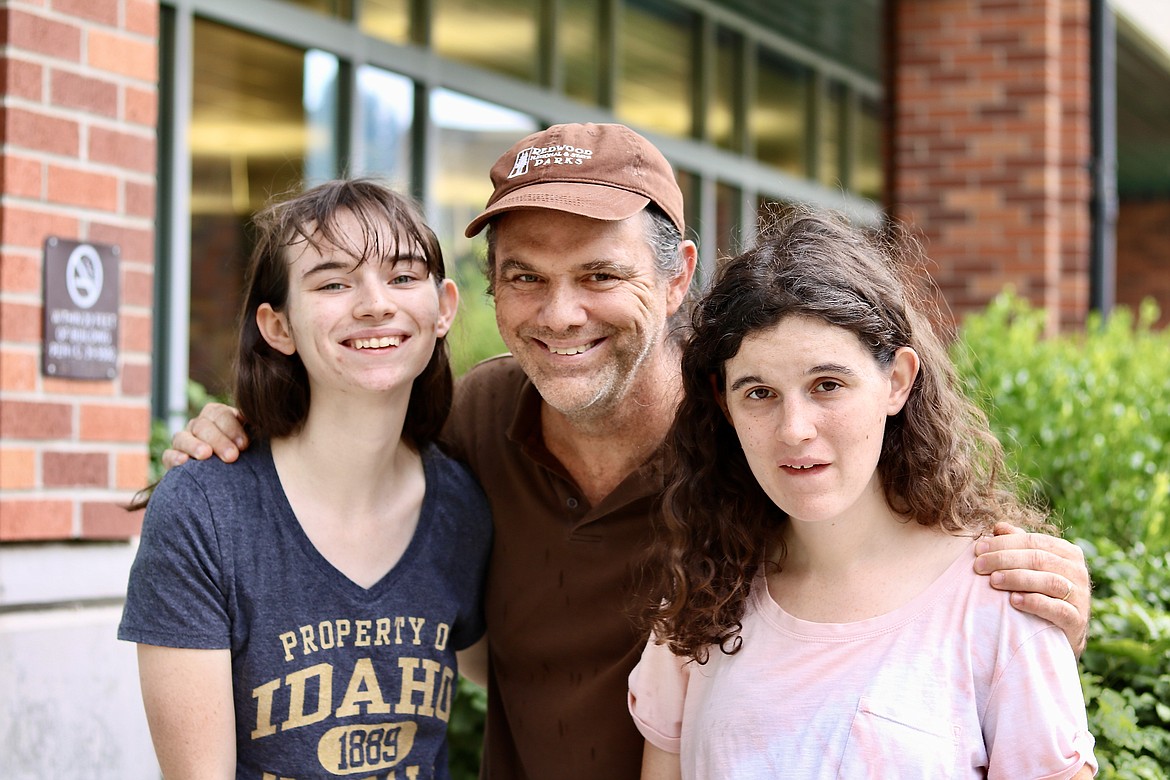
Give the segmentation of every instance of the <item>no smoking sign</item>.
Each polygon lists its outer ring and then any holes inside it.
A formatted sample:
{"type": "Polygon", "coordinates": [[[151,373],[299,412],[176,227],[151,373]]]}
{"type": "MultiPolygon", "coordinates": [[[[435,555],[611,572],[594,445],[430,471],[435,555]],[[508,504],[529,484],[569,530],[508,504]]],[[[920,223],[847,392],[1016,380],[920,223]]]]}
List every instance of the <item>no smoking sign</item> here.
{"type": "Polygon", "coordinates": [[[42,372],[48,376],[83,379],[113,379],[117,374],[119,308],[118,269],[119,247],[111,245],[77,242],[50,236],[44,244],[44,326],[42,360],[42,372]]]}

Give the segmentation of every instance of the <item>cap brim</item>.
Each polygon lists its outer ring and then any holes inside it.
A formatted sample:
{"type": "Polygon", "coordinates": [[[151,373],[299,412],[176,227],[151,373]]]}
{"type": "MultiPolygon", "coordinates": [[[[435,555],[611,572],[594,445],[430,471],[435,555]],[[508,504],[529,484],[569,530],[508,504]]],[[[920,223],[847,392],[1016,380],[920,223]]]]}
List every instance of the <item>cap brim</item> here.
{"type": "Polygon", "coordinates": [[[603,221],[614,221],[626,219],[643,210],[650,202],[649,198],[636,193],[604,185],[574,182],[550,182],[533,184],[514,190],[490,205],[470,222],[465,230],[465,236],[471,238],[480,232],[492,218],[504,212],[521,209],[547,209],[565,212],[603,221]]]}

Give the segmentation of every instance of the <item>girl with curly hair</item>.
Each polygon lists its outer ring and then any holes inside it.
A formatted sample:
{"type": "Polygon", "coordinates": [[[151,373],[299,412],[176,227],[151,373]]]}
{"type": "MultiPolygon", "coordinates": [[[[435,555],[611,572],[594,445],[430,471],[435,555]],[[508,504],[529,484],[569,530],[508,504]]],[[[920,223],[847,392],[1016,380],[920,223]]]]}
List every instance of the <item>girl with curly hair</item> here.
{"type": "Polygon", "coordinates": [[[652,618],[654,633],[630,681],[630,711],[647,741],[643,778],[1089,777],[1096,767],[1073,650],[1056,626],[1010,607],[1008,594],[988,588],[971,569],[972,545],[999,520],[1034,529],[1045,527],[1043,515],[1018,501],[1004,477],[1002,450],[981,414],[961,393],[945,348],[931,327],[918,276],[892,244],[839,218],[806,210],[791,212],[770,230],[756,248],[728,262],[696,309],[682,362],[684,397],[668,441],[672,479],[665,494],[659,596],[652,618]]]}

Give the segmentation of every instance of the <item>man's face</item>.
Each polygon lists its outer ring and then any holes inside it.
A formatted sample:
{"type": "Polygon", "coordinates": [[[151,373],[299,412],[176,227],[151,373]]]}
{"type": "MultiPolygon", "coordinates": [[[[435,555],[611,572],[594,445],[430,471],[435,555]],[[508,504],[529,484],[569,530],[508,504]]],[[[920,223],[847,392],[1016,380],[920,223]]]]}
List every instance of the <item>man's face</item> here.
{"type": "Polygon", "coordinates": [[[682,302],[689,279],[685,273],[673,280],[662,279],[655,268],[653,250],[647,239],[647,217],[642,212],[620,222],[600,221],[553,210],[542,209],[509,211],[496,221],[494,282],[497,323],[504,342],[536,386],[545,402],[570,418],[593,419],[616,410],[645,373],[643,369],[664,357],[663,335],[667,319],[682,302]]]}

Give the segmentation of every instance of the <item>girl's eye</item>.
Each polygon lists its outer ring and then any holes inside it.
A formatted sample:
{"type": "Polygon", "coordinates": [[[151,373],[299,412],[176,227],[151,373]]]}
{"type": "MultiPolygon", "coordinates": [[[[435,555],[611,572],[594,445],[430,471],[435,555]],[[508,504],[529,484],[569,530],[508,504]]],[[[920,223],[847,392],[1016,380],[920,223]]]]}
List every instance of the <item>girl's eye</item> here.
{"type": "Polygon", "coordinates": [[[814,386],[814,391],[830,393],[836,390],[842,386],[841,384],[833,380],[823,380],[814,386]]]}
{"type": "Polygon", "coordinates": [[[344,289],[344,285],[340,282],[331,282],[321,286],[319,289],[325,291],[332,291],[344,289]]]}
{"type": "Polygon", "coordinates": [[[406,274],[401,274],[396,276],[391,280],[391,284],[400,285],[409,283],[415,281],[415,278],[413,276],[406,274]]]}
{"type": "Polygon", "coordinates": [[[754,388],[746,394],[746,398],[757,400],[763,400],[768,398],[772,395],[771,391],[766,388],[758,387],[760,388],[754,388]]]}

